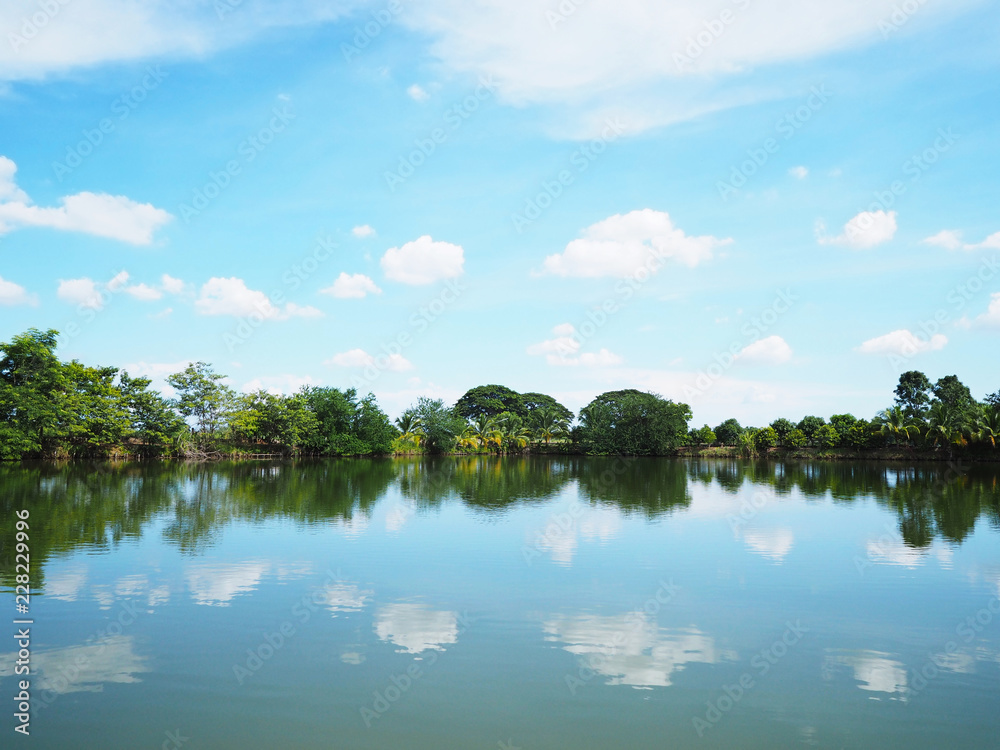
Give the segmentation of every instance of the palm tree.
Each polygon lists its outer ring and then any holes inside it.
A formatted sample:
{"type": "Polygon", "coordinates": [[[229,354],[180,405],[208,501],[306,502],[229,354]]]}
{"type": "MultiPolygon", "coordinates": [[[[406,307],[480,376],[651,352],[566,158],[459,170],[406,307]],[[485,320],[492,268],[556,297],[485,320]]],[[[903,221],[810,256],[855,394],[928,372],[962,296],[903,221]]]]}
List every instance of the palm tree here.
{"type": "Polygon", "coordinates": [[[891,437],[896,442],[902,441],[908,443],[912,438],[920,436],[920,428],[912,417],[908,416],[901,406],[893,406],[879,413],[876,418],[876,423],[880,425],[879,430],[880,434],[891,437]]]}
{"type": "Polygon", "coordinates": [[[423,427],[420,417],[408,411],[395,420],[395,424],[402,434],[400,436],[403,441],[411,441],[418,448],[423,434],[423,427]]]}
{"type": "Polygon", "coordinates": [[[524,423],[521,417],[512,413],[506,413],[500,424],[501,441],[503,450],[507,452],[518,452],[524,449],[529,443],[532,435],[530,430],[524,423]]]}
{"type": "Polygon", "coordinates": [[[499,449],[501,440],[499,426],[495,418],[486,415],[482,415],[469,423],[462,435],[462,439],[469,445],[473,445],[477,447],[489,447],[495,444],[499,449]]]}
{"type": "Polygon", "coordinates": [[[1000,407],[984,404],[979,407],[978,412],[975,416],[974,427],[974,436],[976,440],[986,443],[987,441],[992,447],[996,447],[1000,442],[1000,407]]]}
{"type": "Polygon", "coordinates": [[[936,444],[951,444],[964,445],[966,441],[965,436],[969,432],[968,427],[964,422],[963,415],[961,411],[941,401],[936,401],[930,405],[927,415],[928,428],[926,434],[927,440],[936,444]]]}
{"type": "Polygon", "coordinates": [[[539,423],[536,429],[537,438],[544,441],[547,447],[552,438],[569,436],[569,421],[563,417],[554,409],[549,408],[542,411],[539,415],[539,423]]]}

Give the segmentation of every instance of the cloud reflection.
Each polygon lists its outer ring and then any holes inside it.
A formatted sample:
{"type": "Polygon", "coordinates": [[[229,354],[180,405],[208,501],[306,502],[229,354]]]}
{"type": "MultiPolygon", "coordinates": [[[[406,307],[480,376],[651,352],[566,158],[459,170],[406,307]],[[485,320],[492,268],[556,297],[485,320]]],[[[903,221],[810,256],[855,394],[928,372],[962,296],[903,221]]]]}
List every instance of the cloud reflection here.
{"type": "Polygon", "coordinates": [[[458,617],[457,612],[434,610],[420,604],[399,603],[382,606],[376,614],[375,631],[380,639],[394,644],[399,647],[396,651],[415,654],[428,650],[444,651],[444,646],[456,643],[458,635],[458,617]]]}

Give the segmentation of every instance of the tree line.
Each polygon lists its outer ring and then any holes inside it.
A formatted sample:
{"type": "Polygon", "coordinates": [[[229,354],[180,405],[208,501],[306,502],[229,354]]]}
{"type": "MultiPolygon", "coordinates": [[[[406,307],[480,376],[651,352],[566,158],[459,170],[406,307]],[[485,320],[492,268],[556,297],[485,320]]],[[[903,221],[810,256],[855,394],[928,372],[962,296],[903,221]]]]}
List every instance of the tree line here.
{"type": "Polygon", "coordinates": [[[114,367],[89,367],[75,360],[64,363],[56,354],[58,332],[31,329],[0,346],[0,459],[131,457],[203,457],[281,455],[350,456],[431,453],[521,454],[529,451],[609,455],[672,455],[681,447],[731,446],[748,456],[778,448],[849,449],[860,451],[899,446],[953,450],[972,446],[996,451],[1000,437],[1000,391],[978,403],[955,375],[932,382],[916,370],[901,375],[894,404],[869,421],[846,413],[826,419],[809,415],[796,423],[781,418],[762,428],[744,427],[732,418],[713,428],[688,429],[692,414],[688,405],[633,389],[603,392],[576,414],[548,394],[519,392],[496,384],[472,387],[451,407],[439,399],[421,398],[392,422],[371,393],[362,396],[353,388],[305,386],[290,396],[263,391],[236,393],[208,363],[194,362],[166,379],[177,395],[169,399],[151,388],[151,380],[114,367]]]}

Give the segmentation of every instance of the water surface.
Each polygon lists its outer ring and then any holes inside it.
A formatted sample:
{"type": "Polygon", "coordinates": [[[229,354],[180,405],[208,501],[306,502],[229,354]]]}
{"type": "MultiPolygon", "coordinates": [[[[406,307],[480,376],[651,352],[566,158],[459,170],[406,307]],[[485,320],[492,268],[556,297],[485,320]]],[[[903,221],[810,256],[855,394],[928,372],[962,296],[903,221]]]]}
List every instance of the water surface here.
{"type": "MultiPolygon", "coordinates": [[[[13,614],[14,510],[31,511],[33,713],[29,744],[35,748],[525,748],[983,748],[1000,743],[1000,483],[996,468],[846,463],[782,464],[654,459],[447,459],[435,460],[349,460],[289,463],[1,466],[3,586],[13,614]]],[[[0,690],[15,694],[14,652],[0,647],[0,690]]],[[[8,710],[3,732],[13,734],[8,710]]]]}

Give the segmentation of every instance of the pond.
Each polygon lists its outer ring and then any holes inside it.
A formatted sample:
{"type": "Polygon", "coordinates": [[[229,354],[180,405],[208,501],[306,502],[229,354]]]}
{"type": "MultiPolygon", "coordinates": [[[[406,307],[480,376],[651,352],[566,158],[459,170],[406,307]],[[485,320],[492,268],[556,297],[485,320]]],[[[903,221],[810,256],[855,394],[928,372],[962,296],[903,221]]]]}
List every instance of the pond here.
{"type": "MultiPolygon", "coordinates": [[[[844,462],[793,464],[661,459],[466,458],[217,463],[0,465],[5,619],[30,618],[30,739],[14,739],[34,748],[213,748],[524,748],[942,748],[997,747],[1000,729],[1000,473],[996,466],[904,465],[844,462]],[[16,510],[29,510],[30,612],[14,613],[16,510]]],[[[0,649],[0,687],[8,702],[3,733],[13,735],[18,647],[10,637],[0,649]]]]}

